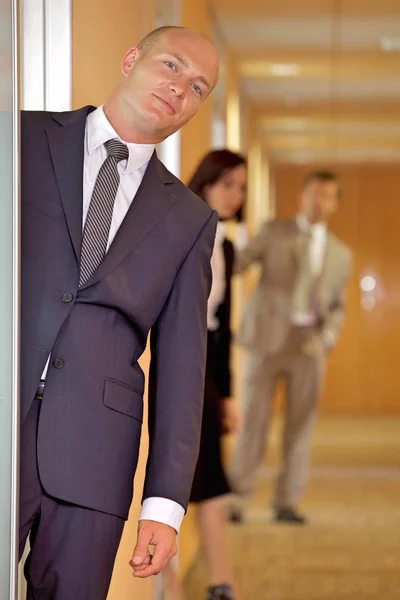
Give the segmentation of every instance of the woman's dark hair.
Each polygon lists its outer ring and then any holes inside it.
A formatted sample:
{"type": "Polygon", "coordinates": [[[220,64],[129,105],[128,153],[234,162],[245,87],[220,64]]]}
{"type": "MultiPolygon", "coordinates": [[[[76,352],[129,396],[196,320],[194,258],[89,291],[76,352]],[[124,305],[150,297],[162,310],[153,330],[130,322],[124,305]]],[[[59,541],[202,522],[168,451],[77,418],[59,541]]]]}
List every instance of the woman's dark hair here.
{"type": "MultiPolygon", "coordinates": [[[[241,165],[246,165],[246,161],[243,156],[227,149],[215,150],[208,153],[201,161],[191,178],[188,184],[189,189],[199,196],[202,200],[206,201],[204,192],[206,187],[214,185],[223,175],[241,165]]],[[[241,207],[238,212],[233,218],[239,221],[243,221],[243,207],[241,207]]]]}

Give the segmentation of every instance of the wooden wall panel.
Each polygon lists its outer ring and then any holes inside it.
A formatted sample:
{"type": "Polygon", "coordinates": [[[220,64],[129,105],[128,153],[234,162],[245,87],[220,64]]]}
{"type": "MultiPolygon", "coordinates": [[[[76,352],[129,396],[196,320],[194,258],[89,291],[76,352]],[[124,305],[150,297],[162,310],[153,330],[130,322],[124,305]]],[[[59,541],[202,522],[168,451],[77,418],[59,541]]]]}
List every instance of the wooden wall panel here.
{"type": "MultiPolygon", "coordinates": [[[[197,114],[181,129],[180,136],[181,149],[180,162],[180,179],[186,184],[203,156],[211,149],[212,98],[210,96],[200,108],[197,114]]],[[[186,27],[196,30],[208,36],[211,36],[211,20],[209,10],[209,6],[207,0],[200,0],[193,2],[190,0],[182,0],[181,3],[180,25],[186,27]]]]}
{"type": "Polygon", "coordinates": [[[73,107],[77,108],[87,104],[97,105],[105,101],[112,89],[122,77],[120,66],[122,57],[129,48],[139,43],[142,38],[156,26],[156,0],[148,0],[144,2],[132,2],[128,0],[87,0],[83,1],[73,0],[72,5],[72,52],[73,74],[73,107]]]}
{"type": "MultiPolygon", "coordinates": [[[[332,221],[331,229],[352,248],[354,253],[353,272],[348,286],[346,322],[339,342],[328,361],[328,371],[321,406],[322,412],[343,413],[369,413],[400,412],[400,374],[397,363],[400,346],[400,238],[399,230],[400,218],[400,168],[396,165],[343,166],[334,167],[342,180],[343,191],[340,210],[332,221]],[[361,305],[360,279],[365,275],[372,275],[378,280],[375,297],[376,303],[372,310],[364,310],[361,305]]],[[[303,177],[312,166],[276,165],[272,168],[276,194],[276,211],[279,218],[293,215],[297,209],[297,200],[303,177]]]]}

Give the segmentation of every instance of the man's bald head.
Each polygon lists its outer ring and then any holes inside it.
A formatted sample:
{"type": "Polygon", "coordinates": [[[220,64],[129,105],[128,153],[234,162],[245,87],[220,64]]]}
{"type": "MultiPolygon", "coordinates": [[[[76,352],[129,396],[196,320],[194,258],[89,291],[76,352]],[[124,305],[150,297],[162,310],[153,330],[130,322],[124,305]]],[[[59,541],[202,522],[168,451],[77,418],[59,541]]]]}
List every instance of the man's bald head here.
{"type": "Polygon", "coordinates": [[[212,41],[208,37],[201,33],[191,29],[185,27],[179,26],[163,26],[153,30],[142,39],[138,46],[142,50],[143,54],[150,50],[152,46],[160,41],[165,36],[171,34],[182,32],[186,32],[193,35],[197,37],[202,37],[207,40],[212,44],[212,41]]]}
{"type": "Polygon", "coordinates": [[[158,143],[176,131],[194,116],[217,83],[219,66],[218,54],[215,46],[209,38],[201,33],[187,28],[169,26],[159,28],[151,32],[136,46],[128,50],[122,60],[121,67],[124,77],[106,106],[109,119],[114,118],[114,126],[119,119],[125,130],[128,126],[131,132],[129,141],[140,143],[158,143]]]}

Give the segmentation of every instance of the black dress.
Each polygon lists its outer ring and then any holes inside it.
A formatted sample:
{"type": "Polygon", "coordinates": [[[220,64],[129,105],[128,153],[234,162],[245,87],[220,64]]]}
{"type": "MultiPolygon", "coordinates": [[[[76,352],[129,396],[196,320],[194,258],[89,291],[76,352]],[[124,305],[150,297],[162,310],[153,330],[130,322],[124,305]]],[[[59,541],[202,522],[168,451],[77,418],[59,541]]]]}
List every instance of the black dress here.
{"type": "Polygon", "coordinates": [[[190,502],[199,502],[230,493],[230,488],[222,464],[221,437],[223,433],[221,404],[223,398],[230,396],[231,379],[230,368],[230,358],[231,336],[230,323],[231,301],[231,284],[234,253],[233,244],[225,239],[223,243],[223,248],[225,260],[226,284],[225,297],[217,312],[220,327],[215,331],[208,331],[208,342],[205,385],[204,408],[203,415],[199,458],[197,464],[190,498],[190,502]]]}

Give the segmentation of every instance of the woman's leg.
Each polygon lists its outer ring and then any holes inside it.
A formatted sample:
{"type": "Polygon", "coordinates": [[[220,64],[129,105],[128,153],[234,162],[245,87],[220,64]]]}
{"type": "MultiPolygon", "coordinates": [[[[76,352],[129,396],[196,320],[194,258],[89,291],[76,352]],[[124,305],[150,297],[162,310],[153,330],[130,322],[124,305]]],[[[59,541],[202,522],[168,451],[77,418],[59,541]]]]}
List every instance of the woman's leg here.
{"type": "Polygon", "coordinates": [[[208,570],[208,578],[210,586],[217,586],[226,585],[231,586],[234,590],[234,599],[238,600],[238,596],[235,587],[233,574],[230,562],[227,535],[227,504],[225,495],[198,503],[196,506],[196,513],[202,549],[205,557],[208,570]]]}
{"type": "Polygon", "coordinates": [[[178,573],[177,566],[171,560],[166,567],[162,570],[163,589],[166,594],[166,600],[185,600],[185,598],[181,582],[178,573]]]}
{"type": "MultiPolygon", "coordinates": [[[[236,588],[230,563],[227,536],[227,505],[225,495],[196,503],[196,515],[202,551],[205,557],[208,574],[208,583],[210,587],[228,586],[232,587],[234,600],[240,600],[236,588]]],[[[184,600],[184,595],[181,583],[174,565],[169,564],[163,571],[163,578],[165,589],[167,593],[167,600],[184,600]]]]}

